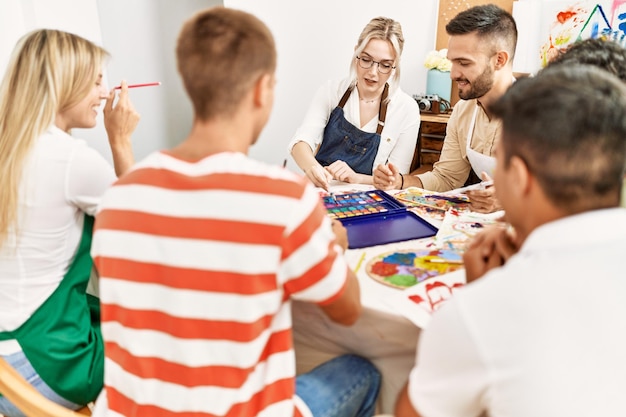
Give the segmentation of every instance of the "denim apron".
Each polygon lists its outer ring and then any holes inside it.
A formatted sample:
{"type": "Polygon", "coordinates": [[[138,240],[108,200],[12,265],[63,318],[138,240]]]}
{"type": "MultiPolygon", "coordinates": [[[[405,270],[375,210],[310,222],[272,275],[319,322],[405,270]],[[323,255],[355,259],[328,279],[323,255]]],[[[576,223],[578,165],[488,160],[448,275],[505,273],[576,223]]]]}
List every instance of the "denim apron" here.
{"type": "Polygon", "coordinates": [[[86,404],[94,400],[102,389],[104,368],[104,347],[100,330],[100,310],[99,299],[85,293],[92,266],[90,251],[94,218],[85,214],[82,236],[76,255],[62,281],[51,295],[33,314],[26,322],[13,331],[0,332],[0,340],[17,340],[30,363],[45,383],[58,394],[68,400],[78,404],[86,404]]]}
{"type": "Polygon", "coordinates": [[[379,117],[377,129],[375,133],[364,132],[345,119],[343,109],[354,87],[349,87],[342,97],[337,107],[332,110],[328,123],[325,128],[322,142],[315,156],[316,160],[323,166],[327,166],[338,160],[344,160],[355,172],[368,175],[372,175],[374,161],[377,154],[385,121],[387,109],[388,84],[385,84],[379,108],[379,117]]]}

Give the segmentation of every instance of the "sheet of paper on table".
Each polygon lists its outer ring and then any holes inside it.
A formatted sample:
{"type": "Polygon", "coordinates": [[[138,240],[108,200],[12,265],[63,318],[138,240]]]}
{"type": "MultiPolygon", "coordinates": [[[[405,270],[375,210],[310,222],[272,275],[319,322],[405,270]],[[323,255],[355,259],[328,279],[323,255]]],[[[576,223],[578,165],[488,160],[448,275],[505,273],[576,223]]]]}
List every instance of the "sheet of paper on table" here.
{"type": "Polygon", "coordinates": [[[429,279],[414,286],[398,292],[394,297],[386,300],[399,313],[421,328],[425,328],[429,322],[433,313],[460,288],[464,286],[466,282],[464,269],[460,269],[452,272],[429,279]]]}

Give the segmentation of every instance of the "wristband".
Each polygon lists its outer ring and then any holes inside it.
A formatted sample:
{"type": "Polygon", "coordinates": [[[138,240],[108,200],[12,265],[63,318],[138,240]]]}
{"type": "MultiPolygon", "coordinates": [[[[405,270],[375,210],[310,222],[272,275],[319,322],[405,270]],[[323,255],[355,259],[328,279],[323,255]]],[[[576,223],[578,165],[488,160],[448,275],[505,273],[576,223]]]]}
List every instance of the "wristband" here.
{"type": "Polygon", "coordinates": [[[399,174],[401,177],[401,185],[400,189],[403,189],[404,182],[404,178],[402,174],[403,173],[399,173],[399,174]]]}

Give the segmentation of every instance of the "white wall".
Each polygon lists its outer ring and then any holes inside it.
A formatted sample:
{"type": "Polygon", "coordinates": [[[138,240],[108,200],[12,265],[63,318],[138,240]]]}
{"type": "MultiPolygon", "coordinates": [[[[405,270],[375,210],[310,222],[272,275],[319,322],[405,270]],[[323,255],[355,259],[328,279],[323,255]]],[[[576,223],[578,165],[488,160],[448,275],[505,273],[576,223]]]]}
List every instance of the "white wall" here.
{"type": "MultiPolygon", "coordinates": [[[[225,0],[224,5],[252,12],[266,23],[275,36],[278,53],[276,96],[273,113],[257,144],[250,151],[251,156],[267,162],[279,164],[287,157],[287,145],[302,120],[316,89],[326,80],[347,77],[353,50],[361,31],[371,18],[382,15],[398,20],[402,25],[405,41],[402,63],[401,88],[409,94],[424,93],[426,82],[426,70],[422,64],[427,52],[435,47],[435,26],[438,0],[409,1],[405,0],[318,0],[307,2],[288,0],[225,0]]],[[[289,168],[299,170],[289,157],[289,168]]]]}
{"type": "MultiPolygon", "coordinates": [[[[405,37],[401,86],[409,94],[424,92],[426,71],[422,64],[423,58],[434,45],[437,0],[408,1],[404,0],[351,0],[320,0],[308,2],[285,0],[122,0],[0,0],[0,69],[2,73],[15,42],[25,32],[38,27],[52,27],[76,33],[104,46],[113,55],[105,70],[105,79],[111,88],[125,78],[130,83],[161,81],[162,86],[130,90],[131,100],[142,118],[133,137],[135,156],[140,159],[154,150],[173,146],[186,136],[192,121],[192,110],[176,71],[174,50],[177,36],[183,22],[198,10],[221,4],[250,11],[266,22],[275,35],[278,49],[277,92],[273,114],[261,138],[251,151],[253,157],[272,163],[280,163],[287,155],[286,146],[302,119],[316,88],[326,80],[347,76],[352,52],[362,27],[373,17],[384,14],[401,22],[405,37]]],[[[101,117],[95,129],[75,129],[74,135],[85,138],[110,161],[110,153],[101,117]]]]}
{"type": "Polygon", "coordinates": [[[161,87],[132,90],[132,98],[136,108],[143,116],[135,136],[135,148],[138,158],[153,149],[173,146],[186,137],[192,122],[192,110],[191,105],[185,94],[176,69],[175,54],[176,39],[183,22],[199,10],[222,4],[222,0],[97,0],[99,9],[104,44],[114,55],[114,60],[109,67],[111,79],[125,78],[130,82],[162,81],[161,87]]]}
{"type": "MultiPolygon", "coordinates": [[[[223,4],[220,0],[24,0],[0,0],[0,75],[4,73],[11,52],[17,40],[28,31],[44,27],[59,29],[78,34],[104,47],[111,53],[112,58],[105,69],[104,76],[110,88],[118,84],[122,78],[131,83],[162,81],[162,86],[131,90],[131,100],[142,117],[133,137],[133,148],[138,159],[157,149],[170,147],[185,137],[191,123],[191,107],[184,93],[175,68],[174,47],[176,38],[183,21],[198,10],[218,4],[223,4]]],[[[95,129],[75,129],[73,135],[84,138],[107,158],[111,160],[110,152],[101,116],[95,129]]]]}
{"type": "MultiPolygon", "coordinates": [[[[97,0],[103,45],[112,53],[112,59],[107,68],[111,86],[124,78],[130,83],[161,81],[162,86],[135,89],[131,90],[130,96],[134,106],[141,115],[141,120],[133,136],[133,147],[138,160],[155,150],[172,147],[185,137],[191,125],[192,117],[191,106],[185,95],[176,70],[174,51],[178,32],[184,21],[198,10],[218,4],[222,4],[221,0],[97,0]]],[[[108,146],[105,140],[99,140],[97,148],[108,155],[108,146]]],[[[99,133],[98,139],[105,138],[99,133]]]]}
{"type": "Polygon", "coordinates": [[[101,45],[101,35],[97,9],[95,0],[1,0],[0,5],[0,74],[4,74],[7,62],[17,40],[25,33],[36,28],[44,27],[64,30],[78,34],[96,43],[101,45]]]}
{"type": "MultiPolygon", "coordinates": [[[[192,110],[176,71],[174,50],[177,36],[183,22],[198,10],[221,4],[249,11],[258,16],[270,27],[276,39],[278,52],[276,98],[273,113],[259,141],[251,150],[251,156],[267,162],[280,164],[287,155],[286,146],[300,123],[315,91],[325,80],[347,77],[353,48],[363,27],[373,16],[384,15],[396,19],[402,24],[406,41],[402,61],[401,88],[411,95],[425,91],[426,70],[423,66],[423,58],[434,46],[438,0],[314,0],[308,2],[285,0],[0,0],[0,73],[4,73],[9,54],[18,38],[27,31],[39,27],[52,27],[77,33],[103,46],[112,53],[112,58],[105,71],[105,77],[111,87],[122,79],[132,82],[162,81],[162,86],[131,90],[131,99],[142,118],[134,136],[134,150],[138,160],[154,150],[173,146],[186,136],[192,123],[192,110]]],[[[520,3],[532,3],[537,7],[519,23],[521,37],[529,39],[549,17],[536,18],[547,11],[563,4],[564,0],[521,0],[520,3]]],[[[78,130],[73,134],[85,138],[109,160],[110,155],[102,120],[95,129],[78,130]]],[[[521,67],[532,68],[538,55],[535,39],[530,46],[521,45],[516,62],[521,67]]],[[[298,170],[290,160],[289,167],[298,170]]]]}

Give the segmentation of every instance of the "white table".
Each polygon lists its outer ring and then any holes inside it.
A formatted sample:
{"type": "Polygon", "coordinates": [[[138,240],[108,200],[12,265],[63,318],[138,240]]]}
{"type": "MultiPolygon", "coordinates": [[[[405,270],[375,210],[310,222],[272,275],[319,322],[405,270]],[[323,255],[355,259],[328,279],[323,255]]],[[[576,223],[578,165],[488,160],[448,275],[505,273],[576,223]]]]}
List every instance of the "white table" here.
{"type": "MultiPolygon", "coordinates": [[[[411,249],[425,247],[433,238],[428,238],[415,241],[400,242],[360,249],[351,249],[346,252],[346,258],[350,266],[355,270],[363,252],[367,253],[364,261],[356,272],[360,284],[363,309],[362,317],[351,327],[339,325],[328,319],[317,306],[299,302],[293,302],[294,338],[297,368],[298,373],[306,372],[315,366],[336,356],[346,353],[358,354],[371,360],[381,372],[383,380],[379,402],[380,413],[392,413],[397,396],[404,385],[413,366],[420,329],[394,309],[392,300],[399,290],[377,282],[368,276],[365,266],[366,260],[378,254],[404,248],[411,249]]],[[[349,184],[333,186],[332,191],[371,190],[372,187],[349,184]]]]}

